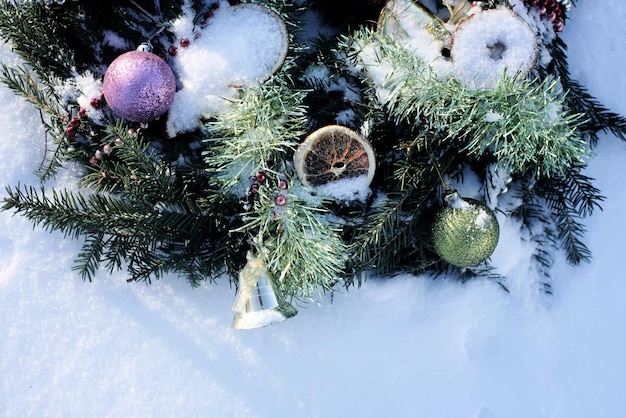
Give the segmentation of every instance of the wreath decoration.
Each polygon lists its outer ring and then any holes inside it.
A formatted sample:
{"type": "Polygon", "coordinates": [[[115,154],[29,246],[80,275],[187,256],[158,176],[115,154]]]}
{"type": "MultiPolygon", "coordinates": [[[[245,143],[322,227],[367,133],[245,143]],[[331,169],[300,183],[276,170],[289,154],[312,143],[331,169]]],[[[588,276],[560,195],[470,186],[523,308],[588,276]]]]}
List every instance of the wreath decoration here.
{"type": "Polygon", "coordinates": [[[127,269],[129,282],[156,280],[171,272],[186,278],[193,287],[207,280],[230,279],[238,287],[236,328],[264,326],[296,315],[286,300],[305,302],[324,292],[353,286],[370,276],[390,276],[402,272],[436,275],[446,273],[460,278],[488,277],[506,288],[506,281],[488,261],[499,240],[498,217],[517,218],[523,234],[536,243],[535,263],[544,276],[539,285],[548,294],[551,254],[562,248],[572,264],[591,259],[580,218],[591,215],[604,199],[583,171],[601,131],[609,131],[626,141],[626,119],[606,109],[569,75],[564,44],[559,35],[574,2],[533,0],[439,1],[396,0],[367,2],[374,21],[345,15],[337,22],[337,4],[320,0],[303,4],[289,0],[227,1],[93,1],[9,1],[0,4],[0,34],[23,59],[23,66],[1,68],[1,81],[40,110],[46,131],[46,154],[39,171],[42,183],[39,187],[18,185],[7,188],[3,206],[45,228],[85,240],[74,267],[83,280],[92,280],[97,271],[127,269]],[[68,166],[82,169],[77,189],[57,189],[49,186],[56,173],[68,166]],[[331,34],[312,34],[303,29],[312,12],[335,24],[331,34]],[[264,311],[272,312],[268,320],[258,317],[264,311]]]}

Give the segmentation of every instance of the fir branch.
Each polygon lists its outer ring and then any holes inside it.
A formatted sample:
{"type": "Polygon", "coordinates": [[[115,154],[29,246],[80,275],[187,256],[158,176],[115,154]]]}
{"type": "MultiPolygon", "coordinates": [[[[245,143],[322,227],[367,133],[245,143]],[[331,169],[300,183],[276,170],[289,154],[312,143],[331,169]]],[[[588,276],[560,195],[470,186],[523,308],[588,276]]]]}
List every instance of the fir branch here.
{"type": "Polygon", "coordinates": [[[109,154],[104,156],[88,175],[82,179],[82,185],[100,192],[112,192],[121,193],[133,199],[154,205],[159,204],[167,204],[180,201],[182,191],[176,186],[173,166],[158,153],[153,144],[143,135],[142,131],[131,131],[123,120],[118,120],[116,125],[107,126],[110,133],[101,141],[109,147],[109,154]]]}
{"type": "Polygon", "coordinates": [[[405,206],[411,195],[410,191],[396,196],[390,196],[372,209],[356,234],[356,239],[351,243],[352,253],[352,268],[357,274],[375,265],[378,274],[387,274],[394,271],[400,264],[402,259],[406,256],[406,252],[414,243],[417,235],[416,230],[420,221],[419,213],[407,213],[405,206]]]}
{"type": "Polygon", "coordinates": [[[67,121],[68,117],[66,111],[62,110],[60,104],[60,99],[52,86],[48,84],[44,81],[43,83],[38,82],[36,78],[26,66],[22,65],[15,67],[10,67],[3,63],[0,63],[1,69],[1,73],[0,80],[10,89],[44,113],[57,120],[62,121],[67,121]]]}
{"type": "Polygon", "coordinates": [[[53,176],[63,164],[67,145],[67,140],[64,130],[69,118],[67,112],[61,107],[60,100],[50,79],[39,82],[35,75],[25,66],[20,66],[13,68],[1,63],[0,79],[7,87],[30,103],[40,112],[42,124],[46,134],[44,140],[46,145],[44,155],[38,171],[40,178],[45,180],[53,176]],[[51,147],[48,147],[48,135],[51,136],[51,147]]]}
{"type": "MultiPolygon", "coordinates": [[[[591,252],[583,241],[583,237],[587,230],[580,221],[580,217],[569,211],[563,210],[555,214],[557,221],[558,239],[563,243],[567,256],[568,261],[573,264],[579,264],[583,261],[588,263],[591,262],[591,252]]],[[[565,207],[561,204],[554,204],[555,207],[565,207]]]]}
{"type": "Polygon", "coordinates": [[[581,83],[572,79],[569,70],[566,52],[568,47],[561,38],[557,36],[551,46],[554,65],[554,72],[559,76],[564,88],[568,91],[567,104],[575,113],[580,113],[584,114],[584,122],[580,125],[579,129],[583,137],[587,138],[592,146],[596,145],[599,138],[597,132],[604,131],[609,131],[615,135],[623,141],[626,141],[626,118],[618,114],[611,111],[603,105],[594,97],[589,92],[581,83]]]}
{"type": "MultiPolygon", "coordinates": [[[[586,230],[581,221],[584,215],[588,215],[595,207],[599,207],[599,203],[604,197],[589,194],[588,178],[579,175],[576,180],[572,182],[565,178],[555,178],[544,180],[537,184],[536,193],[546,201],[551,210],[557,232],[557,239],[563,244],[569,263],[578,264],[583,261],[590,262],[591,258],[591,252],[584,243],[583,238],[586,230]],[[574,186],[574,190],[569,189],[574,186]]],[[[592,186],[590,190],[596,190],[592,186]]]]}
{"type": "Polygon", "coordinates": [[[474,278],[479,277],[487,279],[495,282],[499,285],[501,289],[508,293],[511,293],[505,284],[506,280],[506,277],[496,272],[494,266],[485,263],[475,267],[463,268],[452,266],[446,267],[446,270],[456,270],[460,281],[465,282],[474,278]]]}
{"type": "MultiPolygon", "coordinates": [[[[346,247],[340,236],[340,230],[328,220],[329,211],[309,206],[295,194],[269,186],[272,182],[268,180],[268,185],[260,187],[252,208],[245,216],[246,223],[237,231],[249,233],[253,237],[252,241],[257,253],[266,258],[268,268],[275,276],[282,292],[287,296],[305,300],[314,296],[321,290],[330,290],[334,284],[341,280],[344,273],[347,260],[347,252],[346,247]],[[275,199],[278,193],[286,199],[286,205],[277,205],[275,199]]],[[[294,184],[294,179],[289,179],[290,184],[294,184]]]]}
{"type": "Polygon", "coordinates": [[[19,186],[15,189],[7,188],[9,197],[5,199],[4,210],[13,209],[18,213],[22,214],[28,219],[48,230],[59,230],[66,236],[76,238],[82,234],[96,231],[100,231],[108,234],[126,236],[148,236],[155,231],[159,231],[161,238],[176,232],[190,232],[201,219],[199,214],[183,214],[174,212],[160,211],[148,206],[143,207],[136,203],[102,194],[93,194],[87,195],[66,191],[53,190],[51,197],[42,187],[38,192],[33,186],[22,190],[19,186]]]}
{"type": "Polygon", "coordinates": [[[106,261],[109,269],[120,268],[124,261],[128,261],[134,280],[148,280],[151,275],[159,277],[167,271],[191,272],[190,281],[197,284],[199,276],[205,277],[223,270],[227,237],[228,223],[224,223],[212,215],[196,212],[192,206],[174,211],[101,194],[84,195],[67,191],[53,191],[51,196],[42,189],[16,187],[15,189],[7,188],[8,196],[4,201],[3,210],[12,210],[48,230],[57,230],[70,237],[77,238],[84,235],[87,239],[78,257],[76,269],[85,280],[90,280],[102,261],[106,261]],[[190,270],[180,266],[194,264],[201,267],[190,270]],[[194,258],[203,258],[199,264],[194,258]]]}
{"type": "Polygon", "coordinates": [[[133,245],[130,252],[127,256],[128,262],[128,270],[131,275],[131,281],[142,281],[151,284],[153,279],[161,280],[164,275],[170,271],[171,266],[169,261],[159,249],[157,245],[133,245]]]}
{"type": "Polygon", "coordinates": [[[591,183],[595,180],[581,173],[587,167],[584,165],[579,165],[570,169],[565,176],[554,179],[552,183],[558,185],[558,189],[566,196],[574,211],[584,217],[591,216],[596,209],[602,210],[601,204],[606,198],[600,194],[600,190],[591,183]]]}
{"type": "Polygon", "coordinates": [[[217,116],[215,120],[208,122],[206,126],[207,134],[205,142],[209,149],[204,154],[208,169],[216,175],[216,179],[227,192],[234,189],[243,181],[260,170],[265,170],[278,161],[282,161],[296,144],[294,140],[304,134],[305,111],[302,105],[303,92],[291,90],[287,82],[277,78],[272,81],[256,87],[246,89],[240,98],[233,103],[228,111],[217,116]]]}
{"type": "Polygon", "coordinates": [[[84,281],[91,281],[99,267],[103,255],[105,244],[105,234],[99,231],[98,233],[88,234],[85,238],[83,246],[77,257],[73,270],[79,274],[84,281]]]}
{"type": "Polygon", "coordinates": [[[427,64],[391,39],[371,32],[362,31],[352,45],[353,55],[373,45],[379,55],[377,59],[391,69],[384,86],[388,92],[382,99],[396,120],[410,122],[446,131],[450,139],[457,138],[464,141],[464,153],[480,157],[490,154],[494,155],[503,167],[519,173],[532,169],[541,175],[549,176],[561,174],[569,167],[582,161],[590,153],[585,142],[577,136],[577,128],[581,120],[580,115],[572,114],[564,107],[565,95],[556,80],[548,77],[541,81],[515,76],[509,77],[505,76],[494,90],[470,89],[452,76],[439,80],[427,64]]]}
{"type": "Polygon", "coordinates": [[[522,204],[515,208],[510,215],[521,220],[523,226],[522,237],[527,235],[530,240],[535,243],[535,248],[532,255],[537,270],[543,277],[541,284],[542,290],[549,294],[551,293],[550,278],[550,272],[554,262],[554,253],[557,248],[557,235],[555,223],[550,209],[546,207],[545,200],[538,196],[535,189],[536,183],[535,178],[529,175],[522,177],[510,185],[516,189],[517,198],[521,199],[522,204]]]}
{"type": "Polygon", "coordinates": [[[53,43],[61,22],[56,20],[45,7],[34,2],[28,5],[21,5],[8,1],[2,1],[0,5],[0,38],[11,41],[12,46],[19,56],[32,66],[40,77],[44,78],[52,75],[68,79],[71,73],[72,54],[66,50],[61,49],[59,45],[53,43]]]}

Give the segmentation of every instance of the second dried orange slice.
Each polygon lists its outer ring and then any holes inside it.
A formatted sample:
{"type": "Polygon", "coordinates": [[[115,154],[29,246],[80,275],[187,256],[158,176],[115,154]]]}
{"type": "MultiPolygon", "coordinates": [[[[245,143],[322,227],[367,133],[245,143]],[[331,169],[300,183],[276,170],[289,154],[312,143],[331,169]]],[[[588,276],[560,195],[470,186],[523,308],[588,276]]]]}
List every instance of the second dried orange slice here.
{"type": "Polygon", "coordinates": [[[354,131],[346,127],[338,125],[330,125],[319,129],[310,134],[297,149],[294,155],[295,168],[302,183],[310,187],[319,187],[335,181],[348,179],[364,178],[369,186],[375,174],[375,158],[373,149],[367,140],[354,131]]]}

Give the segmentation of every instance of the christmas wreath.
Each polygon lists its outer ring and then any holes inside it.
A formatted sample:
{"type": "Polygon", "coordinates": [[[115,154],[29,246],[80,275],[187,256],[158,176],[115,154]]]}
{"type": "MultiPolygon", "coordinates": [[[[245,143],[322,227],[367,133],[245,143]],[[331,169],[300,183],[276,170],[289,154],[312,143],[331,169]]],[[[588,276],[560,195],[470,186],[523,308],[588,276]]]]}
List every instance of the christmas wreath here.
{"type": "Polygon", "coordinates": [[[263,0],[248,2],[213,0],[14,1],[0,2],[0,35],[23,60],[23,66],[1,66],[1,81],[40,110],[47,152],[39,170],[41,187],[9,186],[2,209],[15,211],[42,227],[85,240],[74,269],[87,281],[100,269],[127,269],[130,281],[150,281],[175,272],[193,284],[228,277],[238,285],[235,327],[246,328],[277,322],[296,313],[282,298],[308,300],[322,292],[356,285],[369,276],[391,276],[400,272],[438,275],[445,272],[462,280],[477,276],[492,278],[506,289],[506,281],[488,262],[499,240],[499,217],[517,218],[523,234],[535,243],[534,262],[543,275],[542,289],[550,293],[549,276],[553,252],[561,247],[572,264],[590,260],[581,220],[598,208],[603,198],[583,171],[602,130],[626,140],[626,119],[601,106],[568,72],[566,46],[559,36],[573,0],[415,1],[318,1],[263,0]],[[70,166],[80,168],[80,185],[72,189],[49,188],[49,181],[59,170],[70,166]]]}

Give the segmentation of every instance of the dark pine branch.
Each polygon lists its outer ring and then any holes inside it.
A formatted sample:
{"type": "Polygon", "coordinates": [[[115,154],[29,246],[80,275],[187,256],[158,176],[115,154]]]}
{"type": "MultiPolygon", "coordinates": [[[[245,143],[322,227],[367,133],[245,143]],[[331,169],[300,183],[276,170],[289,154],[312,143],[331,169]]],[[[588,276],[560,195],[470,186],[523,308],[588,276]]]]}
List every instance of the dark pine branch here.
{"type": "Polygon", "coordinates": [[[101,232],[96,232],[98,233],[89,234],[85,237],[85,241],[81,250],[78,255],[73,268],[81,277],[84,281],[91,281],[99,267],[103,256],[105,243],[105,234],[101,232]]]}
{"type": "Polygon", "coordinates": [[[192,208],[178,207],[175,212],[140,204],[111,196],[96,194],[87,196],[77,193],[53,191],[51,197],[42,189],[38,191],[33,188],[23,189],[19,187],[15,189],[8,188],[3,210],[12,210],[48,230],[57,230],[70,237],[86,236],[86,241],[78,257],[76,269],[84,279],[90,280],[103,260],[110,269],[119,268],[123,262],[129,262],[129,269],[134,279],[148,280],[150,276],[161,277],[163,273],[174,271],[190,273],[190,283],[197,284],[200,276],[205,278],[223,271],[226,265],[226,252],[231,224],[218,216],[197,212],[192,208]],[[195,266],[190,270],[187,266],[195,266]]]}
{"type": "Polygon", "coordinates": [[[537,184],[536,193],[545,199],[552,213],[557,232],[557,238],[562,244],[565,249],[568,261],[573,264],[578,264],[583,261],[590,262],[592,254],[583,241],[586,230],[582,223],[583,213],[587,213],[596,206],[601,197],[595,197],[586,196],[584,190],[573,191],[569,189],[568,179],[561,177],[556,178],[544,179],[537,184]]]}
{"type": "Polygon", "coordinates": [[[611,111],[603,105],[593,96],[587,91],[589,90],[577,81],[571,79],[569,71],[566,53],[567,47],[563,40],[557,36],[552,45],[554,64],[552,71],[559,76],[564,87],[569,93],[568,95],[567,104],[574,113],[580,113],[584,115],[586,120],[582,125],[580,129],[582,136],[587,138],[592,146],[596,145],[599,138],[597,134],[601,131],[608,131],[619,137],[622,141],[626,141],[626,118],[616,113],[611,111]]]}

